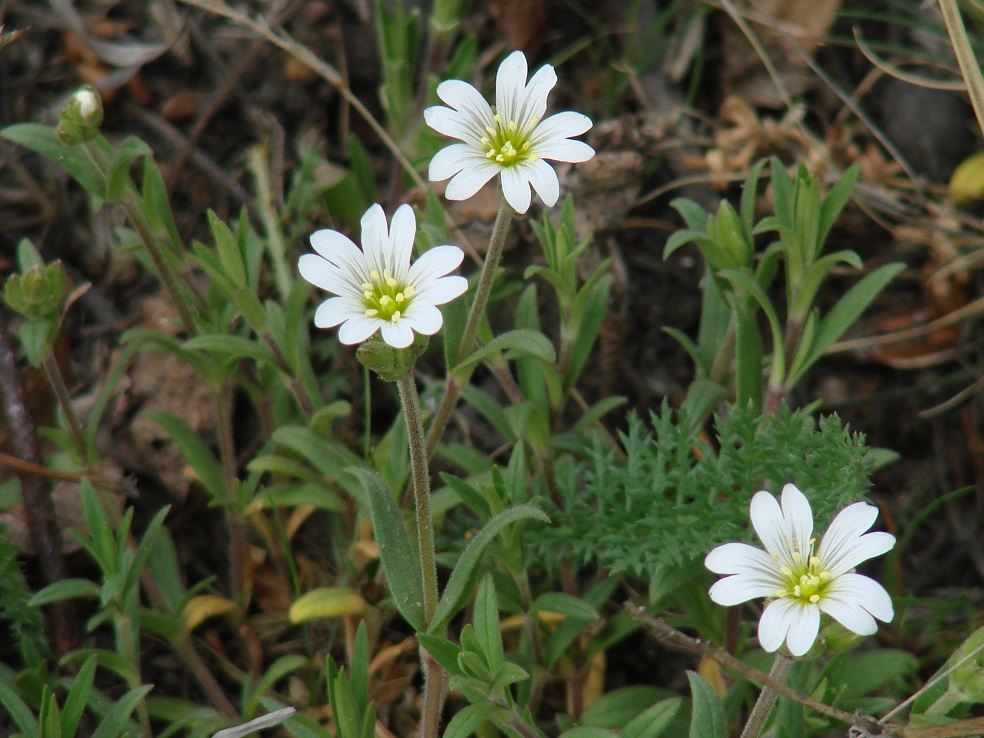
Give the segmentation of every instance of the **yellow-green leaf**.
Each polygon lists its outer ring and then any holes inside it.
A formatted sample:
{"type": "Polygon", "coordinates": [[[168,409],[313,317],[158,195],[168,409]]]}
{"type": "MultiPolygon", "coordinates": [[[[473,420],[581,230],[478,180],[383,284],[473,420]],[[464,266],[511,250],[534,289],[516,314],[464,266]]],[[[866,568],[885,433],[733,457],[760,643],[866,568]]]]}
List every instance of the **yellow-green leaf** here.
{"type": "Polygon", "coordinates": [[[984,150],[972,155],[959,164],[953,173],[949,183],[949,194],[954,203],[960,204],[984,197],[984,150]]]}
{"type": "Polygon", "coordinates": [[[290,622],[297,623],[316,618],[327,618],[342,615],[359,615],[365,612],[366,602],[359,593],[349,589],[337,587],[315,589],[301,596],[289,609],[288,616],[290,622]]]}
{"type": "Polygon", "coordinates": [[[182,611],[182,622],[186,631],[191,632],[207,619],[217,616],[238,613],[239,607],[233,600],[215,595],[199,595],[190,599],[182,611]]]}

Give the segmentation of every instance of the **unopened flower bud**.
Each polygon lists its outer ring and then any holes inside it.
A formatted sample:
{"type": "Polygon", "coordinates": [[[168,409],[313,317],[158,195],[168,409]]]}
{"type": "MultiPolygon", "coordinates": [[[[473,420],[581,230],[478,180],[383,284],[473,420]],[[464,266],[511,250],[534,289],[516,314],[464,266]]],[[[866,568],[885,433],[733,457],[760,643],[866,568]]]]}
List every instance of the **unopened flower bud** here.
{"type": "Polygon", "coordinates": [[[76,145],[90,140],[96,136],[103,119],[103,108],[101,98],[97,90],[90,85],[84,85],[76,90],[68,101],[62,108],[59,114],[59,123],[57,127],[57,135],[62,142],[69,145],[76,145]]]}
{"type": "Polygon", "coordinates": [[[12,274],[4,285],[4,296],[10,308],[30,319],[38,319],[54,317],[60,308],[66,286],[66,276],[64,267],[60,260],[48,265],[39,264],[31,267],[20,274],[12,274]]]}
{"type": "Polygon", "coordinates": [[[385,381],[396,382],[411,371],[420,355],[425,351],[429,341],[429,337],[417,334],[413,344],[405,348],[395,348],[377,338],[371,339],[360,346],[356,353],[357,359],[365,366],[376,373],[385,381]]]}

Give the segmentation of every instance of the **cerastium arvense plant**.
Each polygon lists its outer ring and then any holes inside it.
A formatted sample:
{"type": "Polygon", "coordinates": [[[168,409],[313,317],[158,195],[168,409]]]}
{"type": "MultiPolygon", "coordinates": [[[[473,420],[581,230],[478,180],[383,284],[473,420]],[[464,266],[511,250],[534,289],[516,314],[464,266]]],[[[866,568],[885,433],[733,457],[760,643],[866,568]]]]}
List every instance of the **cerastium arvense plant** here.
{"type": "MultiPolygon", "coordinates": [[[[862,275],[827,308],[821,299],[835,267],[865,268],[857,252],[826,248],[858,174],[853,167],[826,185],[803,167],[775,159],[752,166],[737,208],[725,199],[713,214],[688,199],[673,202],[687,226],[668,239],[664,256],[695,243],[706,267],[699,336],[673,331],[693,359],[696,373],[681,407],[614,418],[625,397],[591,397],[584,380],[593,365],[613,282],[607,258],[586,272],[582,259],[595,246],[578,228],[577,206],[551,161],[577,165],[596,153],[581,137],[593,123],[580,111],[550,112],[547,98],[559,80],[551,64],[530,73],[523,51],[506,54],[494,76],[492,101],[468,81],[436,78],[444,54],[461,77],[478,54],[475,39],[455,40],[462,4],[438,1],[422,48],[420,17],[400,4],[377,8],[386,125],[373,127],[412,151],[449,200],[465,200],[492,182],[500,204],[476,275],[472,273],[436,193],[380,197],[364,143],[349,140],[351,168],[325,186],[314,182],[318,153],[306,149],[278,214],[261,149],[249,155],[258,205],[228,221],[209,211],[206,239],[188,243],[177,227],[167,187],[150,148],[136,137],[104,138],[102,99],[87,86],[68,99],[56,126],[16,123],[0,135],[60,164],[89,195],[92,209],[114,208],[126,218],[116,235],[159,282],[175,312],[167,326],[128,329],[109,381],[80,412],[53,353],[70,302],[65,271],[25,241],[5,291],[26,360],[44,371],[58,404],[49,462],[77,483],[85,525],[70,532],[90,562],[83,575],[47,583],[31,595],[7,547],[0,548],[0,616],[18,626],[22,668],[0,667],[0,701],[23,736],[189,735],[233,738],[268,727],[301,737],[369,738],[398,730],[428,738],[479,735],[652,738],[662,735],[723,738],[743,723],[743,735],[813,735],[841,722],[859,735],[897,734],[867,716],[887,706],[879,690],[908,684],[917,664],[901,650],[848,650],[896,616],[889,589],[853,569],[893,548],[894,536],[874,530],[878,509],[863,500],[873,471],[891,459],[835,417],[787,404],[811,367],[853,325],[902,267],[886,263],[862,275]],[[187,582],[164,507],[139,522],[123,483],[100,463],[98,436],[126,365],[143,352],[164,353],[195,370],[215,411],[215,437],[202,436],[175,412],[152,411],[218,512],[224,572],[187,582]],[[699,672],[689,673],[690,697],[648,684],[604,691],[605,656],[649,636],[702,654],[699,672]],[[291,602],[272,616],[291,644],[259,662],[196,637],[205,622],[224,622],[245,655],[258,643],[251,618],[263,597],[253,573],[267,564],[291,602]],[[62,657],[75,676],[60,676],[32,633],[43,607],[76,599],[87,612],[85,645],[62,657]],[[176,698],[154,685],[145,655],[151,642],[194,677],[193,697],[176,698]],[[381,672],[396,659],[411,721],[383,725],[381,672]],[[501,268],[510,227],[526,216],[541,250],[529,264],[501,268]],[[308,519],[318,519],[320,569],[303,550],[297,532],[308,519]],[[742,619],[739,603],[765,599],[757,631],[742,619]],[[759,179],[770,167],[771,212],[759,217],[759,179]],[[348,345],[366,370],[364,387],[355,386],[348,345]],[[482,424],[492,447],[471,441],[467,422],[482,424]],[[256,421],[247,440],[234,424],[245,412],[256,421]],[[740,674],[729,687],[714,662],[740,674]],[[544,214],[532,218],[535,193],[544,214]]],[[[982,698],[979,634],[973,635],[929,688],[913,700],[913,723],[956,719],[982,698]]]]}

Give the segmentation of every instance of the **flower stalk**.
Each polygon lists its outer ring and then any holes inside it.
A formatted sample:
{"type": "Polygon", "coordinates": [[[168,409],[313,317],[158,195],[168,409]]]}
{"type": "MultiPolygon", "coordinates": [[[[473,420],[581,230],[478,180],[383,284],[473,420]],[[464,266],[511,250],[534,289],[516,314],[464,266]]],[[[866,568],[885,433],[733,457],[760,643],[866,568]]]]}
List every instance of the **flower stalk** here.
{"type": "MultiPolygon", "coordinates": [[[[503,199],[497,213],[475,295],[466,322],[457,354],[457,360],[459,364],[470,355],[474,348],[479,329],[484,318],[496,273],[502,257],[508,231],[515,214],[511,206],[503,199]]],[[[426,447],[427,457],[431,456],[446,426],[461,391],[468,381],[471,369],[466,376],[457,378],[450,373],[453,367],[449,367],[449,375],[446,382],[444,395],[431,423],[427,438],[426,447]]]]}
{"type": "MultiPolygon", "coordinates": [[[[773,687],[766,685],[762,689],[755,703],[741,734],[741,738],[758,738],[762,733],[768,718],[777,700],[779,694],[773,687]]],[[[770,679],[781,684],[785,684],[793,665],[794,661],[781,653],[777,653],[769,673],[770,679]]]]}
{"type": "MultiPolygon", "coordinates": [[[[429,465],[424,436],[419,400],[413,372],[409,371],[396,381],[407,426],[413,484],[421,577],[423,584],[424,621],[429,624],[435,614],[438,602],[438,589],[433,524],[430,503],[429,465]]],[[[421,659],[424,669],[424,702],[420,724],[420,738],[437,738],[443,696],[444,670],[438,662],[424,652],[421,659]]]]}

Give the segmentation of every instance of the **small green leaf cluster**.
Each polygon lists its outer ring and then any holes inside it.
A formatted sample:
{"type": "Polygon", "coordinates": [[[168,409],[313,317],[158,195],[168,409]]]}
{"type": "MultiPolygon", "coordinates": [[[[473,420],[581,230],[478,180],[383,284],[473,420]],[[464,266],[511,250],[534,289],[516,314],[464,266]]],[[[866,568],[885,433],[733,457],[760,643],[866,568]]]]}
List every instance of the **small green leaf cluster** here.
{"type": "Polygon", "coordinates": [[[514,734],[516,722],[523,724],[526,734],[540,735],[530,712],[518,709],[511,686],[526,680],[530,677],[525,669],[505,657],[500,627],[498,601],[491,574],[482,579],[475,596],[473,622],[462,629],[459,646],[439,636],[424,634],[418,636],[427,652],[445,668],[450,675],[449,688],[463,693],[470,704],[455,715],[444,732],[444,738],[467,738],[485,721],[491,721],[506,733],[514,734]]]}
{"type": "Polygon", "coordinates": [[[18,245],[17,258],[20,272],[11,275],[4,284],[4,298],[10,308],[24,317],[25,321],[18,326],[18,333],[28,359],[34,367],[40,366],[48,352],[55,337],[61,306],[65,296],[67,279],[64,267],[60,260],[46,265],[36,248],[29,241],[25,240],[18,245]]]}
{"type": "Polygon", "coordinates": [[[558,469],[557,482],[563,505],[544,507],[556,523],[539,535],[534,555],[557,566],[566,556],[583,565],[594,564],[613,573],[631,574],[653,580],[686,563],[702,559],[714,546],[732,540],[753,541],[753,533],[747,525],[749,501],[758,489],[776,491],[793,479],[809,498],[821,529],[840,507],[859,500],[870,484],[864,437],[850,432],[835,415],[815,420],[810,412],[783,407],[765,419],[752,408],[733,406],[716,419],[713,446],[702,439],[686,408],[674,413],[665,402],[659,414],[651,414],[651,429],[637,416],[630,417],[628,432],[621,436],[624,458],[598,438],[582,463],[571,460],[558,469]]]}
{"type": "Polygon", "coordinates": [[[824,316],[815,305],[821,287],[833,268],[841,263],[861,270],[861,257],[851,249],[824,254],[825,244],[837,219],[849,199],[859,170],[852,166],[825,195],[818,180],[800,164],[794,179],[777,158],[770,161],[774,214],[757,221],[755,215],[758,184],[765,160],[754,165],[746,178],[738,211],[727,201],[721,203],[716,214],[707,213],[699,204],[681,197],[672,203],[688,225],[666,241],[664,259],[688,242],[698,246],[707,264],[709,284],[705,287],[700,334],[697,342],[678,332],[670,331],[684,346],[696,364],[699,377],[724,384],[732,356],[737,402],[772,410],[819,359],[850,328],[886,286],[903,268],[903,264],[887,264],[874,269],[848,290],[824,316]],[[769,294],[782,265],[784,275],[786,304],[777,306],[769,294]],[[779,237],[759,253],[756,247],[756,236],[773,232],[779,237]],[[771,339],[771,356],[766,354],[759,322],[764,317],[771,339]],[[763,366],[770,365],[766,400],[763,406],[763,366]]]}

